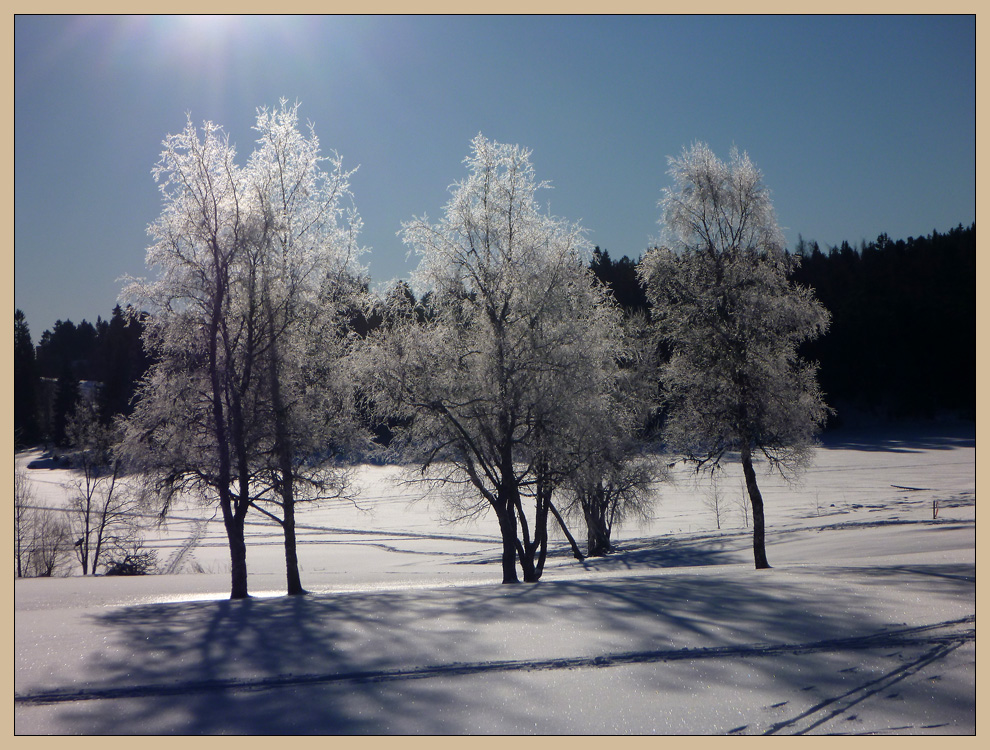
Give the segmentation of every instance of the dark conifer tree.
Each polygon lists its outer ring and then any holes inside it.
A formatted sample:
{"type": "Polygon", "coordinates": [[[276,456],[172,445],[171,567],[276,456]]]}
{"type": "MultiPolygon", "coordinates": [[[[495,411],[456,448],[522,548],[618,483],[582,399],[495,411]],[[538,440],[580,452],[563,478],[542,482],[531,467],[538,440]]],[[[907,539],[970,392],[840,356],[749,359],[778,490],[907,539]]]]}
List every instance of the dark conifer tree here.
{"type": "Polygon", "coordinates": [[[102,385],[99,404],[101,421],[108,425],[116,415],[131,413],[137,384],[147,370],[149,363],[141,343],[142,323],[129,309],[126,313],[118,304],[114,309],[110,320],[100,331],[100,339],[98,349],[98,361],[95,367],[102,385]]]}
{"type": "Polygon", "coordinates": [[[617,302],[627,315],[645,310],[648,304],[645,292],[637,274],[637,263],[625,255],[619,261],[613,261],[610,257],[608,251],[596,247],[593,253],[590,267],[598,279],[611,290],[617,302]]]}
{"type": "Polygon", "coordinates": [[[30,445],[40,438],[37,413],[38,379],[34,348],[25,315],[18,308],[15,312],[14,343],[14,423],[15,445],[19,446],[30,445]]]}
{"type": "Polygon", "coordinates": [[[58,446],[64,446],[68,444],[67,427],[69,418],[74,414],[81,397],[79,383],[72,371],[71,367],[67,364],[58,378],[55,390],[51,439],[58,446]]]}

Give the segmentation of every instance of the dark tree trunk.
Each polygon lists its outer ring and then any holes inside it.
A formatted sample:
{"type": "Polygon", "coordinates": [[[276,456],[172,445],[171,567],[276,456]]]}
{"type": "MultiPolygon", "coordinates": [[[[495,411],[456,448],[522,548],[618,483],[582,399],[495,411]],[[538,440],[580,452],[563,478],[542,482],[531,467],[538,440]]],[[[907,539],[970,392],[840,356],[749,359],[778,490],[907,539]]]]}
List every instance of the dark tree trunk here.
{"type": "Polygon", "coordinates": [[[92,574],[95,576],[97,572],[97,566],[102,554],[103,539],[105,532],[105,526],[101,524],[97,531],[97,537],[92,559],[92,574]]]}
{"type": "Polygon", "coordinates": [[[751,455],[751,451],[748,442],[744,442],[741,451],[741,460],[747,488],[753,511],[753,546],[756,569],[766,569],[771,567],[766,557],[765,544],[765,534],[763,500],[757,483],[751,455]]]}
{"type": "MultiPolygon", "coordinates": [[[[227,485],[220,487],[220,504],[229,546],[231,562],[231,599],[240,599],[248,597],[248,589],[246,555],[246,546],[244,532],[244,509],[234,509],[234,497],[230,490],[230,484],[228,479],[227,485]]],[[[226,451],[221,450],[221,475],[230,476],[229,464],[224,461],[226,451]]]]}
{"type": "Polygon", "coordinates": [[[588,557],[606,556],[611,551],[610,534],[600,526],[596,525],[589,525],[588,532],[588,557]]]}
{"type": "Polygon", "coordinates": [[[295,529],[294,508],[294,502],[287,502],[284,508],[284,519],[283,523],[285,558],[286,564],[287,595],[297,595],[306,593],[302,587],[298,564],[295,529]]]}
{"type": "MultiPolygon", "coordinates": [[[[248,597],[248,577],[246,560],[245,519],[249,504],[249,477],[243,443],[238,442],[238,475],[239,495],[230,494],[233,506],[227,531],[231,554],[231,570],[232,584],[231,599],[240,599],[248,597]]],[[[235,433],[240,437],[242,425],[239,421],[235,421],[235,433]]],[[[225,526],[227,520],[225,514],[225,526]]]]}
{"type": "Polygon", "coordinates": [[[116,488],[116,483],[120,468],[118,463],[114,460],[112,471],[110,478],[110,485],[102,505],[101,518],[97,528],[95,548],[92,558],[92,574],[96,576],[98,563],[102,557],[104,540],[106,536],[109,517],[113,494],[116,488]]]}
{"type": "Polygon", "coordinates": [[[547,522],[549,513],[545,503],[542,508],[538,509],[536,523],[535,536],[533,544],[536,557],[533,567],[533,576],[530,582],[536,582],[541,578],[547,556],[548,542],[547,522]]]}
{"type": "Polygon", "coordinates": [[[536,582],[539,578],[536,568],[535,558],[538,545],[538,529],[534,529],[534,533],[537,537],[531,540],[527,521],[522,506],[521,499],[517,494],[516,499],[516,505],[519,515],[519,522],[522,528],[522,539],[515,541],[518,553],[520,566],[523,570],[523,582],[536,582]]]}
{"type": "Polygon", "coordinates": [[[502,539],[502,560],[503,584],[510,584],[519,583],[515,565],[517,534],[517,528],[514,507],[503,498],[501,502],[501,507],[496,507],[496,513],[499,522],[502,539]]]}
{"type": "Polygon", "coordinates": [[[228,540],[231,550],[231,599],[242,599],[248,597],[246,553],[246,548],[243,523],[239,523],[233,531],[228,533],[228,540]]]}
{"type": "MultiPolygon", "coordinates": [[[[80,548],[78,554],[80,560],[83,576],[87,575],[89,571],[89,537],[90,527],[89,517],[90,515],[87,509],[84,515],[83,526],[84,535],[76,543],[80,548]]],[[[94,574],[95,572],[95,564],[94,566],[94,574]]]]}
{"type": "Polygon", "coordinates": [[[529,582],[536,582],[541,578],[546,559],[548,546],[548,529],[547,529],[553,484],[545,475],[537,484],[536,506],[534,522],[534,533],[530,555],[531,567],[531,577],[523,579],[529,582]]]}
{"type": "Polygon", "coordinates": [[[211,386],[213,429],[218,448],[218,474],[216,482],[231,558],[231,599],[242,599],[248,597],[246,553],[244,534],[244,509],[235,509],[231,486],[233,475],[225,402],[224,379],[221,375],[221,364],[219,352],[224,304],[227,288],[227,269],[218,245],[214,240],[212,245],[215,279],[215,291],[209,331],[209,371],[211,386]]]}
{"type": "Polygon", "coordinates": [[[536,547],[535,543],[531,545],[525,545],[530,548],[523,550],[523,545],[520,545],[520,566],[523,571],[523,582],[532,583],[538,581],[539,577],[536,568],[535,557],[536,547]]]}
{"type": "Polygon", "coordinates": [[[243,415],[240,408],[240,402],[235,391],[232,409],[232,435],[235,440],[237,461],[237,475],[239,491],[238,495],[232,497],[233,508],[230,526],[228,530],[228,540],[231,546],[232,599],[239,599],[248,597],[246,554],[246,544],[244,531],[245,519],[250,503],[250,476],[247,459],[246,448],[243,437],[243,415]]]}
{"type": "Polygon", "coordinates": [[[287,595],[296,595],[305,593],[302,587],[298,564],[295,525],[294,472],[292,459],[293,447],[287,424],[287,411],[281,391],[281,381],[279,375],[279,351],[278,342],[274,341],[276,329],[271,310],[269,310],[269,333],[272,338],[272,350],[269,354],[269,373],[275,433],[275,447],[278,457],[283,513],[282,523],[285,554],[287,595]]]}
{"type": "Polygon", "coordinates": [[[248,597],[246,554],[246,547],[244,533],[244,521],[243,517],[232,512],[229,496],[226,500],[221,500],[221,504],[231,560],[231,599],[242,599],[248,597]]]}
{"type": "Polygon", "coordinates": [[[611,529],[607,521],[607,505],[604,488],[599,485],[595,490],[591,498],[585,500],[582,504],[588,532],[588,557],[607,555],[611,550],[610,533],[611,529]]]}

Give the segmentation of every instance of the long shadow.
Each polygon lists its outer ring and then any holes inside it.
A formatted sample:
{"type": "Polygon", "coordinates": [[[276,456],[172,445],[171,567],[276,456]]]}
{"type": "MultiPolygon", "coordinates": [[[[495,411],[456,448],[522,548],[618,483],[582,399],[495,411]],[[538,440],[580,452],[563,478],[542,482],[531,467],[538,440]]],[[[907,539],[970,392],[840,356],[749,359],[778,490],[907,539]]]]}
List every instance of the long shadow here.
{"type": "MultiPolygon", "coordinates": [[[[667,569],[721,565],[738,563],[745,560],[752,543],[749,532],[740,534],[730,533],[717,537],[706,537],[702,539],[678,538],[674,536],[654,537],[629,540],[616,545],[612,551],[603,556],[587,557],[579,562],[574,560],[571,547],[565,543],[557,543],[549,549],[547,557],[549,561],[562,560],[578,565],[588,571],[630,571],[650,569],[667,569]]],[[[500,551],[494,549],[482,555],[457,553],[462,559],[454,560],[451,565],[488,565],[497,566],[501,564],[500,551]]]]}
{"type": "MultiPolygon", "coordinates": [[[[95,734],[177,732],[191,734],[248,733],[265,734],[462,733],[481,727],[526,726],[527,716],[540,710],[524,677],[527,662],[536,670],[541,660],[692,648],[722,648],[750,644],[788,644],[874,634],[892,627],[881,619],[862,587],[852,592],[833,571],[825,587],[813,578],[779,577],[764,589],[760,586],[774,571],[723,576],[661,574],[593,580],[551,581],[519,586],[485,586],[207,602],[154,604],[115,608],[93,617],[104,647],[88,663],[87,687],[116,687],[122,697],[69,704],[60,708],[54,732],[95,734]],[[439,668],[423,677],[446,675],[446,679],[284,681],[282,685],[257,680],[265,677],[356,675],[422,668],[439,668]],[[508,659],[522,663],[518,671],[499,673],[498,701],[492,700],[489,678],[476,668],[471,675],[457,673],[456,665],[491,663],[493,672],[508,659]],[[140,691],[151,686],[150,697],[140,691]]],[[[974,586],[965,571],[928,566],[923,576],[911,569],[888,569],[877,586],[910,585],[915,595],[968,597],[974,586]]],[[[806,667],[814,654],[792,669],[757,660],[749,665],[768,680],[798,691],[815,679],[806,667]]],[[[644,677],[660,711],[666,692],[686,689],[666,668],[657,668],[644,677]]],[[[822,655],[822,668],[835,669],[822,655]]],[[[698,670],[700,680],[713,667],[698,670]]]]}
{"type": "Polygon", "coordinates": [[[661,569],[719,565],[738,563],[752,544],[751,535],[734,533],[715,537],[707,537],[701,540],[680,538],[673,536],[655,537],[628,541],[619,545],[608,555],[586,559],[583,564],[589,570],[616,570],[661,569]]]}

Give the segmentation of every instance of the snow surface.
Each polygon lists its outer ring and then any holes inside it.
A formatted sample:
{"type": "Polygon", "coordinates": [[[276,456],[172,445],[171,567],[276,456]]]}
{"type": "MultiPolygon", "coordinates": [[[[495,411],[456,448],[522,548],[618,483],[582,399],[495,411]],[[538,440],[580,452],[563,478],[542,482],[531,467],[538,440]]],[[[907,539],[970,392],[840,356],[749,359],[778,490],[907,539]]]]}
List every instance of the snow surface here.
{"type": "MultiPolygon", "coordinates": [[[[723,505],[720,530],[709,506],[710,484],[680,467],[676,484],[661,487],[655,522],[618,528],[616,554],[579,564],[557,538],[541,583],[501,586],[497,522],[490,516],[455,525],[437,523],[444,506],[439,498],[418,499],[418,488],[395,483],[402,473],[394,467],[362,466],[360,507],[340,502],[300,513],[299,554],[306,597],[285,597],[280,530],[256,517],[249,527],[249,600],[229,601],[229,564],[222,524],[210,510],[188,502],[148,541],[173,574],[130,578],[29,579],[15,581],[15,732],[19,734],[263,733],[844,734],[970,734],[976,732],[975,427],[937,426],[889,435],[831,435],[798,485],[762,475],[772,570],[753,570],[751,534],[740,506],[740,472],[735,465],[718,481],[723,505]]],[[[37,452],[16,456],[28,469],[39,503],[61,505],[68,472],[48,468],[37,452]]]]}

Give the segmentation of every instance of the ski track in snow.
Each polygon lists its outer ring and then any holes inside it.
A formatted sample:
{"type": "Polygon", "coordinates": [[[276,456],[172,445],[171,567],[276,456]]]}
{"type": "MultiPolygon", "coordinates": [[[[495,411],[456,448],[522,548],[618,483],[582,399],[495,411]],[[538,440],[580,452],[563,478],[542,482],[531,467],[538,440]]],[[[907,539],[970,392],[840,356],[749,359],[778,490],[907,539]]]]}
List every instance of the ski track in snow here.
{"type": "Polygon", "coordinates": [[[259,679],[193,681],[162,685],[135,685],[124,687],[91,687],[71,691],[61,690],[15,694],[15,704],[40,705],[79,701],[174,695],[223,690],[257,690],[335,682],[376,682],[496,672],[616,667],[621,665],[701,659],[767,657],[782,654],[805,654],[819,652],[843,652],[895,647],[935,646],[920,659],[878,680],[874,680],[795,719],[776,724],[767,734],[772,734],[834,703],[841,703],[847,707],[892,684],[968,642],[975,642],[975,628],[960,628],[975,623],[975,615],[956,620],[851,638],[834,639],[802,644],[771,644],[615,653],[591,657],[578,657],[537,660],[493,661],[431,665],[413,668],[327,674],[283,675],[259,679]],[[848,696],[858,694],[856,701],[849,702],[848,696]]]}

